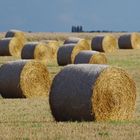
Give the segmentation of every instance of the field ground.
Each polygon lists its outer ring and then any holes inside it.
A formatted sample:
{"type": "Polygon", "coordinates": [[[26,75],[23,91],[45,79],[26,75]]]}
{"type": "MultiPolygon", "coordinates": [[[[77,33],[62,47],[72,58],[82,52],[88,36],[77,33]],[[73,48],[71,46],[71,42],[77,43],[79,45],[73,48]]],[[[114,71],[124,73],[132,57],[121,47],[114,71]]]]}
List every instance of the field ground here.
{"type": "MultiPolygon", "coordinates": [[[[22,139],[26,140],[31,139],[36,139],[59,140],[86,140],[84,139],[90,140],[97,139],[106,140],[110,139],[117,140],[133,140],[131,139],[140,140],[140,50],[120,50],[116,52],[111,54],[106,54],[108,59],[108,63],[113,66],[118,66],[123,68],[127,70],[129,74],[133,77],[136,83],[137,87],[137,93],[136,110],[134,115],[134,119],[131,121],[117,122],[113,121],[109,122],[66,122],[68,123],[60,122],[58,123],[54,121],[49,107],[48,98],[44,99],[45,98],[23,99],[6,99],[0,98],[0,139],[22,139]]],[[[53,78],[63,67],[58,67],[56,63],[48,65],[48,68],[53,78]]],[[[0,64],[4,63],[7,61],[15,60],[17,58],[9,57],[0,57],[0,64]]]]}

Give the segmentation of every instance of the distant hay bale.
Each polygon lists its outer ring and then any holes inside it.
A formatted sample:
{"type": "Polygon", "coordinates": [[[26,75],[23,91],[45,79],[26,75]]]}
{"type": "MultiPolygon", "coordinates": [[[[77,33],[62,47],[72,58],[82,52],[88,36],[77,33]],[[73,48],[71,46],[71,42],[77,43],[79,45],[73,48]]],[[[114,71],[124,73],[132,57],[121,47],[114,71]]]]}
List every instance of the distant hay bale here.
{"type": "Polygon", "coordinates": [[[23,48],[21,54],[21,58],[24,59],[34,59],[48,62],[52,57],[52,52],[50,48],[44,43],[38,42],[28,42],[30,43],[26,43],[23,48]]]}
{"type": "Polygon", "coordinates": [[[75,56],[82,50],[90,50],[90,46],[88,44],[86,45],[81,44],[83,43],[79,43],[75,44],[64,44],[63,46],[59,47],[57,54],[57,61],[60,66],[63,66],[69,64],[74,63],[75,56]]]}
{"type": "Polygon", "coordinates": [[[48,95],[50,88],[50,80],[49,73],[46,67],[42,64],[38,62],[34,61],[17,61],[13,62],[9,62],[5,64],[3,64],[0,68],[0,91],[1,95],[5,98],[23,98],[28,97],[26,98],[43,96],[48,96],[48,95]]]}
{"type": "Polygon", "coordinates": [[[88,64],[78,64],[76,65],[69,65],[65,67],[58,73],[54,79],[52,84],[51,89],[49,96],[49,101],[52,113],[56,121],[89,121],[94,120],[98,121],[117,120],[128,120],[132,118],[134,110],[136,98],[136,88],[135,83],[126,72],[126,71],[120,68],[115,67],[111,67],[107,65],[103,65],[95,64],[92,65],[88,64]]]}
{"type": "Polygon", "coordinates": [[[116,38],[117,37],[115,37],[112,35],[107,35],[105,36],[97,36],[93,38],[91,42],[91,46],[92,50],[98,51],[101,52],[115,52],[118,47],[118,42],[116,38]]]}
{"type": "Polygon", "coordinates": [[[138,33],[130,33],[132,34],[128,34],[122,35],[120,36],[118,42],[120,50],[121,49],[140,49],[140,34],[138,33]]]}
{"type": "Polygon", "coordinates": [[[86,50],[84,51],[79,52],[75,58],[74,64],[86,63],[89,64],[87,63],[92,64],[107,64],[107,59],[105,55],[105,54],[95,51],[86,50]]]}
{"type": "Polygon", "coordinates": [[[53,56],[56,57],[59,46],[59,42],[55,40],[43,40],[40,42],[46,43],[48,47],[50,47],[52,51],[53,56]]]}
{"type": "Polygon", "coordinates": [[[91,45],[90,47],[88,40],[75,37],[70,37],[64,41],[64,44],[79,44],[83,46],[88,46],[89,49],[91,49],[91,45]]]}
{"type": "Polygon", "coordinates": [[[15,37],[11,38],[4,38],[0,40],[0,56],[11,56],[20,57],[21,55],[21,51],[23,47],[22,43],[15,37]]]}
{"type": "Polygon", "coordinates": [[[23,32],[19,30],[11,29],[13,30],[9,30],[6,34],[5,37],[7,38],[11,37],[15,37],[19,39],[23,46],[26,41],[26,38],[24,32],[23,32]]]}

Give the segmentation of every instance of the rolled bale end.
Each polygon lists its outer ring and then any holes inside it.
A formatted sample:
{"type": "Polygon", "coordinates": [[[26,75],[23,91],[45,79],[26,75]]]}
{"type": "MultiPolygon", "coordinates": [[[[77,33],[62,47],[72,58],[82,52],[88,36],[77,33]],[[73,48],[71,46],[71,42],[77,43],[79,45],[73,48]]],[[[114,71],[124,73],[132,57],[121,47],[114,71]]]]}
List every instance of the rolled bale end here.
{"type": "Polygon", "coordinates": [[[76,64],[85,63],[89,64],[87,63],[92,64],[107,64],[107,59],[105,55],[105,54],[95,51],[87,51],[89,50],[85,51],[87,50],[79,52],[77,56],[76,55],[75,59],[74,63],[76,64]]]}
{"type": "Polygon", "coordinates": [[[75,44],[64,44],[63,46],[59,47],[57,54],[57,61],[60,66],[63,66],[69,64],[74,63],[75,56],[82,50],[88,50],[89,48],[89,46],[84,46],[79,43],[75,44]]]}
{"type": "Polygon", "coordinates": [[[40,42],[46,43],[49,48],[50,46],[50,48],[52,51],[53,58],[57,58],[57,53],[59,46],[59,42],[55,40],[43,40],[40,42]]]}
{"type": "Polygon", "coordinates": [[[91,42],[91,46],[92,50],[93,50],[101,52],[109,52],[107,53],[115,52],[118,48],[118,42],[116,37],[112,35],[107,35],[105,36],[97,36],[93,38],[91,42]]]}
{"type": "Polygon", "coordinates": [[[76,65],[69,65],[65,67],[58,73],[54,79],[52,84],[51,89],[49,96],[49,101],[52,113],[56,121],[91,121],[95,120],[97,121],[120,120],[130,120],[133,116],[136,98],[136,88],[135,83],[127,73],[122,68],[111,67],[107,65],[102,65],[78,64],[76,65]]]}
{"type": "Polygon", "coordinates": [[[135,83],[128,73],[126,73],[126,71],[120,68],[112,67],[108,67],[108,68],[103,70],[97,79],[94,86],[92,98],[93,109],[95,113],[95,117],[97,121],[104,120],[130,120],[132,119],[135,107],[136,97],[136,87],[135,83]]]}
{"type": "Polygon", "coordinates": [[[50,81],[50,76],[48,71],[46,67],[42,64],[36,61],[15,61],[13,62],[9,62],[5,64],[3,64],[0,68],[0,91],[1,95],[5,98],[23,98],[40,97],[44,97],[48,96],[50,90],[50,86],[51,82],[50,81]]]}
{"type": "Polygon", "coordinates": [[[23,48],[22,50],[21,57],[23,59],[35,59],[39,61],[45,61],[43,62],[48,63],[51,59],[52,55],[53,55],[51,50],[46,44],[37,42],[28,42],[30,43],[26,43],[23,48]]]}
{"type": "Polygon", "coordinates": [[[131,33],[133,34],[128,34],[122,35],[120,36],[118,41],[119,45],[119,48],[122,49],[140,49],[140,34],[138,33],[131,33]]]}
{"type": "Polygon", "coordinates": [[[17,37],[14,37],[10,38],[4,38],[1,40],[0,41],[0,55],[3,56],[11,56],[9,55],[16,57],[20,57],[21,55],[21,51],[23,47],[23,46],[19,40],[20,39],[15,38],[17,37]]]}

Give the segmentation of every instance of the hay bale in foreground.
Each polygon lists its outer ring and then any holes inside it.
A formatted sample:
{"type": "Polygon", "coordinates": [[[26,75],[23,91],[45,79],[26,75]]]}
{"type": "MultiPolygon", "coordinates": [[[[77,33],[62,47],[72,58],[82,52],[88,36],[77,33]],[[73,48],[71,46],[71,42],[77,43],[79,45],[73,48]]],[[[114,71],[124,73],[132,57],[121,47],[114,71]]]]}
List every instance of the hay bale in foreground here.
{"type": "Polygon", "coordinates": [[[22,43],[15,37],[11,38],[4,38],[0,40],[0,56],[11,56],[20,57],[21,55],[21,51],[23,47],[22,43]]]}
{"type": "Polygon", "coordinates": [[[111,35],[108,35],[104,36],[97,36],[93,38],[91,42],[91,46],[92,50],[98,51],[101,52],[115,52],[117,50],[118,46],[118,42],[115,36],[111,35]]]}
{"type": "Polygon", "coordinates": [[[5,98],[26,98],[44,96],[48,96],[48,95],[50,88],[50,80],[49,73],[46,67],[41,63],[34,61],[16,61],[12,62],[9,62],[5,64],[3,64],[0,68],[0,91],[1,95],[5,98]]]}
{"type": "Polygon", "coordinates": [[[75,58],[74,64],[86,63],[89,64],[87,63],[92,64],[107,64],[107,59],[105,55],[105,54],[95,51],[86,50],[84,51],[79,52],[75,58]]]}
{"type": "Polygon", "coordinates": [[[57,53],[59,46],[59,42],[55,40],[43,40],[40,42],[46,43],[49,48],[50,46],[50,48],[52,51],[53,56],[56,58],[57,53]]]}
{"type": "Polygon", "coordinates": [[[85,64],[78,64],[76,65],[69,65],[65,67],[58,73],[54,79],[52,84],[51,89],[49,96],[49,100],[52,113],[56,121],[89,121],[94,120],[98,121],[113,120],[127,120],[131,119],[133,115],[136,98],[136,87],[134,82],[126,72],[126,71],[120,68],[115,67],[111,67],[107,65],[101,65],[93,64],[95,65],[85,64]]]}
{"type": "Polygon", "coordinates": [[[76,43],[78,44],[64,44],[63,46],[59,47],[57,54],[57,61],[60,66],[63,66],[69,64],[74,63],[75,56],[82,50],[90,50],[90,46],[88,45],[86,46],[85,44],[85,46],[80,43],[76,43]]]}
{"type": "Polygon", "coordinates": [[[30,43],[26,43],[23,48],[21,54],[21,58],[24,59],[34,59],[49,62],[47,61],[51,60],[52,56],[52,52],[50,48],[44,43],[36,42],[28,42],[30,43]]]}
{"type": "Polygon", "coordinates": [[[133,34],[128,34],[122,35],[120,36],[118,42],[120,50],[121,49],[140,49],[140,34],[138,33],[131,33],[133,34]]]}

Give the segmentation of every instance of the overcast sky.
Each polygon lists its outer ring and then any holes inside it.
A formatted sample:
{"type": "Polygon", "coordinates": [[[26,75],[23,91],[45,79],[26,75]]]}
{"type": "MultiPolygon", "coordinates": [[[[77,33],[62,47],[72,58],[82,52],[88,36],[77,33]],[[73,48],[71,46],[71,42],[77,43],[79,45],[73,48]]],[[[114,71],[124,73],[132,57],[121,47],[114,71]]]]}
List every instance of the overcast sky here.
{"type": "Polygon", "coordinates": [[[0,0],[0,31],[6,31],[12,28],[19,29],[26,31],[43,32],[69,32],[72,25],[82,25],[84,30],[98,30],[129,31],[140,31],[140,0],[0,0]]]}

